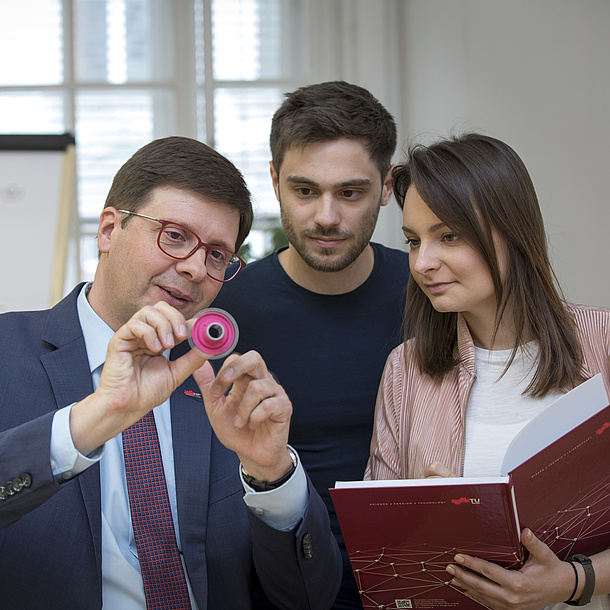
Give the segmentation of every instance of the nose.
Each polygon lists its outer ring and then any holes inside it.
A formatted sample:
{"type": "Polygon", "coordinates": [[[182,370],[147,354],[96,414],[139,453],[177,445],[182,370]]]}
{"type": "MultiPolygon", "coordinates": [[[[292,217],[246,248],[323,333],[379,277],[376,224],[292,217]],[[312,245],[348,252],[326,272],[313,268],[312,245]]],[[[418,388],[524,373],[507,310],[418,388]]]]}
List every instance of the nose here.
{"type": "Polygon", "coordinates": [[[205,247],[201,246],[197,251],[192,254],[189,258],[177,261],[176,268],[179,273],[188,277],[192,281],[197,283],[203,281],[207,275],[206,259],[207,255],[205,247]]]}
{"type": "Polygon", "coordinates": [[[441,261],[439,257],[438,249],[434,243],[426,243],[422,240],[420,243],[419,247],[411,250],[409,255],[410,259],[410,267],[415,272],[424,275],[438,269],[441,265],[441,261]]]}
{"type": "Polygon", "coordinates": [[[330,194],[323,194],[316,203],[316,210],[314,220],[318,225],[326,227],[335,226],[339,224],[341,219],[338,204],[330,194]]]}

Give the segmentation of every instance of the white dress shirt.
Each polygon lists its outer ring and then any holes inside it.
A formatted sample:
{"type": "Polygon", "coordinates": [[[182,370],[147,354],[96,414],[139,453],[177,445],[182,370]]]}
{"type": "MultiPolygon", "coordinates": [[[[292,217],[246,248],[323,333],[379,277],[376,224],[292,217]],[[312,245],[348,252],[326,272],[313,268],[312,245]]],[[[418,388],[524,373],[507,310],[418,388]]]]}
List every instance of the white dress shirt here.
{"type": "MultiPolygon", "coordinates": [[[[83,456],[75,448],[70,434],[69,417],[71,405],[59,410],[54,417],[51,440],[51,464],[56,481],[66,481],[100,460],[102,527],[102,573],[103,607],[112,610],[144,610],[146,606],[143,584],[131,521],[122,446],[122,435],[119,434],[89,456],[83,456]]],[[[305,474],[299,459],[297,469],[287,483],[272,491],[257,493],[243,482],[245,493],[244,500],[250,509],[269,525],[280,530],[291,530],[303,517],[308,501],[308,492],[305,474]]],[[[77,302],[78,314],[84,337],[94,388],[98,386],[109,342],[114,333],[92,309],[86,297],[90,284],[82,289],[77,302]]],[[[177,515],[176,491],[171,428],[170,403],[168,399],[153,410],[158,433],[171,510],[179,549],[181,545],[177,515]]],[[[197,610],[197,606],[187,577],[192,608],[197,610]]]]}

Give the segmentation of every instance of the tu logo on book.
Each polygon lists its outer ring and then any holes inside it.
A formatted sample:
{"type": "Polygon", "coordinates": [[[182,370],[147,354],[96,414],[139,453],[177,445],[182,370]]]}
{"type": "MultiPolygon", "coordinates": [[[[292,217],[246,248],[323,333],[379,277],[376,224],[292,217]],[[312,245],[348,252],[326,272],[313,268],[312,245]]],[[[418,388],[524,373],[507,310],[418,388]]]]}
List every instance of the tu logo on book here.
{"type": "Polygon", "coordinates": [[[456,499],[452,499],[451,502],[456,505],[464,504],[464,503],[468,504],[479,505],[481,504],[481,500],[478,498],[470,498],[463,497],[456,499]]]}

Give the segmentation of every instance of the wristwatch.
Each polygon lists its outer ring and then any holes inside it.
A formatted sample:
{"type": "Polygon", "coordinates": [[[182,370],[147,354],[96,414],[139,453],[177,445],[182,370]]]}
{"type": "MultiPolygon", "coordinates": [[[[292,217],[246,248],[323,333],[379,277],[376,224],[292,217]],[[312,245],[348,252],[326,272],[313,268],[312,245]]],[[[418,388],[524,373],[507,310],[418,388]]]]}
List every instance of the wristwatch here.
{"type": "Polygon", "coordinates": [[[585,583],[584,588],[580,597],[578,600],[564,602],[569,605],[576,606],[583,606],[589,604],[593,595],[595,584],[595,572],[590,558],[581,554],[575,554],[567,560],[570,562],[579,562],[583,567],[585,575],[585,583]]]}
{"type": "Polygon", "coordinates": [[[295,471],[298,464],[298,459],[296,454],[291,447],[288,447],[292,464],[291,469],[284,475],[275,481],[269,482],[256,479],[246,471],[241,464],[241,473],[244,480],[249,486],[257,492],[269,491],[277,488],[289,480],[292,475],[295,471]]]}

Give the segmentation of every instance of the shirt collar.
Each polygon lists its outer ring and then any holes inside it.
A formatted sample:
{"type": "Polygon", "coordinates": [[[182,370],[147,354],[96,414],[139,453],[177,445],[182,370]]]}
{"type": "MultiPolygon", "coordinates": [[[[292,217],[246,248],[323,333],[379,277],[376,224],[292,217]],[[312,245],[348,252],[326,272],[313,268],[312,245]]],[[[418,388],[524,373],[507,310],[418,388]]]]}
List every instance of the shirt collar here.
{"type": "Polygon", "coordinates": [[[114,333],[114,332],[96,313],[88,302],[87,295],[93,283],[88,283],[83,288],[79,294],[77,301],[77,307],[78,315],[83,334],[91,372],[95,370],[105,362],[108,344],[114,333]]]}

